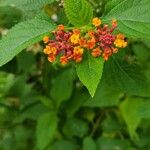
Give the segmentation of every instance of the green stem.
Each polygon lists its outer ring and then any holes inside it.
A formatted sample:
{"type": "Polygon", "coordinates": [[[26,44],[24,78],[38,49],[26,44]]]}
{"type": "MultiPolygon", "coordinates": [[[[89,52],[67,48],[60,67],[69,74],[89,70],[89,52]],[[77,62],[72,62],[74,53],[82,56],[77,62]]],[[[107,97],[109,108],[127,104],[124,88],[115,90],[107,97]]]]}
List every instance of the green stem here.
{"type": "Polygon", "coordinates": [[[101,112],[100,110],[100,113],[96,121],[93,125],[93,128],[91,133],[90,136],[93,137],[97,130],[103,117],[105,114],[105,112],[103,111],[101,112]]]}

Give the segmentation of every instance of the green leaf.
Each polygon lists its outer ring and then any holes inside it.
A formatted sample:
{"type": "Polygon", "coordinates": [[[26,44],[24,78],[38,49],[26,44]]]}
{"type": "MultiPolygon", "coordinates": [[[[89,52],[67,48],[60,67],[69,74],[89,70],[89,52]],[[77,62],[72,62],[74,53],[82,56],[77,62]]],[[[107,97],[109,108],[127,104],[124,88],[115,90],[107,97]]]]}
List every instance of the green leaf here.
{"type": "Polygon", "coordinates": [[[68,117],[72,117],[79,109],[90,97],[89,93],[88,93],[87,89],[82,89],[84,90],[79,89],[75,89],[73,94],[71,98],[70,97],[69,101],[67,101],[66,107],[67,115],[68,117]]]}
{"type": "Polygon", "coordinates": [[[126,150],[130,147],[130,143],[126,140],[114,139],[101,137],[101,139],[100,137],[97,141],[98,149],[101,150],[118,150],[116,149],[121,150],[126,150]]]}
{"type": "MultiPolygon", "coordinates": [[[[49,110],[47,109],[46,108],[46,107],[40,103],[39,104],[37,103],[33,103],[32,101],[32,104],[26,105],[23,110],[22,113],[21,113],[14,118],[13,121],[14,122],[16,123],[25,121],[27,119],[38,120],[40,115],[47,112],[49,110]]],[[[30,99],[31,101],[33,100],[31,99],[30,99]]]]}
{"type": "Polygon", "coordinates": [[[13,121],[17,114],[15,110],[13,109],[9,109],[9,106],[8,108],[6,107],[2,107],[2,104],[0,107],[0,128],[6,128],[12,125],[12,121],[13,121]]]}
{"type": "Polygon", "coordinates": [[[131,37],[144,38],[150,38],[150,20],[149,16],[150,12],[150,1],[148,0],[133,0],[135,1],[129,0],[113,0],[109,2],[108,3],[106,6],[106,11],[103,16],[103,19],[106,21],[110,20],[113,18],[117,19],[118,23],[118,27],[120,31],[126,34],[131,37]]]}
{"type": "Polygon", "coordinates": [[[142,105],[143,102],[142,99],[140,99],[131,97],[127,99],[120,104],[120,110],[123,117],[127,125],[129,133],[132,139],[135,139],[133,138],[137,139],[138,137],[137,132],[136,134],[136,130],[139,124],[140,124],[141,118],[138,113],[139,110],[141,105],[142,105]]]}
{"type": "Polygon", "coordinates": [[[131,138],[138,138],[138,136],[136,132],[136,130],[140,124],[141,120],[144,119],[149,119],[150,117],[150,98],[147,99],[135,97],[130,97],[128,98],[120,104],[120,110],[123,117],[127,125],[131,138]]]}
{"type": "Polygon", "coordinates": [[[67,136],[69,137],[76,136],[81,138],[86,135],[89,129],[87,122],[84,121],[80,119],[76,118],[69,118],[65,124],[63,129],[63,133],[67,136]]]}
{"type": "Polygon", "coordinates": [[[21,11],[13,7],[7,6],[5,7],[0,7],[0,26],[4,28],[9,28],[13,26],[15,24],[21,20],[21,11]]]}
{"type": "Polygon", "coordinates": [[[54,110],[54,108],[55,106],[53,101],[48,97],[42,95],[38,95],[40,96],[37,96],[37,100],[38,98],[43,105],[44,106],[48,108],[50,110],[54,110]]]}
{"type": "Polygon", "coordinates": [[[140,105],[140,106],[138,110],[138,114],[141,118],[146,119],[150,119],[150,98],[147,99],[142,101],[144,102],[140,105]]]}
{"type": "Polygon", "coordinates": [[[0,72],[0,98],[4,97],[5,94],[6,96],[8,92],[14,82],[14,78],[15,78],[13,74],[9,74],[4,72],[0,72]]]}
{"type": "Polygon", "coordinates": [[[32,54],[34,53],[23,51],[17,56],[18,66],[18,71],[21,72],[28,73],[34,70],[36,62],[35,57],[36,56],[32,54]]]}
{"type": "Polygon", "coordinates": [[[85,0],[66,0],[64,1],[65,3],[65,12],[71,24],[72,24],[76,26],[80,26],[87,25],[91,20],[93,16],[93,11],[91,5],[85,0]]]}
{"type": "MultiPolygon", "coordinates": [[[[27,144],[23,145],[24,142],[25,144],[27,140],[30,136],[31,139],[29,140],[33,140],[33,138],[34,136],[31,137],[30,135],[35,133],[34,132],[32,129],[33,128],[28,129],[23,127],[24,126],[17,126],[14,131],[14,135],[15,139],[13,143],[14,145],[13,144],[13,149],[28,149],[28,148],[27,144]]],[[[11,149],[11,148],[12,147],[8,148],[11,149]]]]}
{"type": "Polygon", "coordinates": [[[37,138],[37,148],[40,150],[44,150],[53,139],[54,135],[56,131],[57,125],[57,117],[55,113],[53,112],[47,112],[49,113],[42,114],[40,118],[38,120],[36,132],[37,138]]]}
{"type": "Polygon", "coordinates": [[[140,43],[136,43],[135,45],[134,43],[132,47],[133,51],[137,57],[139,61],[140,60],[142,62],[148,63],[146,62],[148,61],[150,57],[150,53],[149,48],[144,45],[145,44],[140,43]]]}
{"type": "Polygon", "coordinates": [[[105,74],[104,77],[102,75],[102,79],[98,86],[95,94],[93,98],[89,98],[84,104],[84,106],[95,107],[105,107],[116,106],[118,103],[120,99],[120,98],[123,94],[119,89],[114,86],[107,83],[107,79],[105,78],[105,74]]]}
{"type": "Polygon", "coordinates": [[[73,88],[73,84],[74,76],[73,71],[72,69],[68,69],[64,71],[63,72],[58,74],[58,76],[57,76],[53,79],[52,86],[50,93],[53,99],[56,100],[57,104],[57,106],[59,106],[61,102],[66,100],[69,99],[72,93],[73,88]]]}
{"type": "Polygon", "coordinates": [[[31,92],[32,88],[32,84],[27,84],[26,81],[26,77],[24,74],[23,76],[19,76],[14,79],[13,82],[13,83],[9,90],[7,94],[8,95],[11,97],[19,97],[21,101],[21,105],[22,104],[25,104],[29,102],[30,104],[31,102],[31,100],[28,101],[26,98],[28,97],[30,92],[31,92]],[[25,101],[22,101],[24,99],[25,97],[25,101]]]}
{"type": "Polygon", "coordinates": [[[1,67],[0,66],[0,71],[5,71],[3,72],[11,73],[15,74],[18,73],[18,65],[17,58],[15,58],[13,59],[1,67]]]}
{"type": "Polygon", "coordinates": [[[35,43],[36,42],[40,41],[43,37],[44,36],[46,35],[55,28],[55,27],[56,26],[51,23],[41,19],[37,18],[32,20],[20,23],[14,26],[7,35],[0,40],[0,54],[1,52],[0,59],[0,67],[9,61],[20,52],[25,48],[30,45],[35,43]]]}
{"type": "Polygon", "coordinates": [[[107,82],[108,85],[112,86],[116,89],[120,89],[123,92],[133,95],[142,96],[146,96],[148,93],[146,78],[143,73],[142,73],[140,68],[136,65],[134,64],[130,64],[123,60],[122,60],[112,57],[106,64],[105,62],[104,72],[104,76],[103,76],[107,82]]]}
{"type": "Polygon", "coordinates": [[[97,150],[96,144],[92,138],[90,137],[86,137],[83,142],[83,150],[97,150]]]}
{"type": "Polygon", "coordinates": [[[93,58],[90,54],[86,54],[84,59],[82,60],[84,61],[76,65],[76,68],[78,76],[80,80],[87,88],[92,97],[93,97],[96,91],[96,90],[101,78],[103,70],[103,66],[104,62],[102,58],[93,58]]]}
{"type": "Polygon", "coordinates": [[[122,127],[122,126],[119,121],[118,123],[118,120],[116,119],[117,118],[112,115],[108,115],[107,118],[106,117],[102,123],[102,127],[104,135],[105,134],[112,134],[120,131],[122,127]]]}
{"type": "Polygon", "coordinates": [[[26,14],[30,14],[31,15],[33,13],[41,11],[41,7],[42,9],[46,4],[50,4],[54,2],[56,0],[22,0],[24,1],[18,0],[4,0],[6,1],[2,2],[2,5],[13,5],[22,10],[24,10],[22,11],[26,14]]]}
{"type": "Polygon", "coordinates": [[[76,145],[70,141],[62,140],[55,142],[52,147],[51,147],[47,150],[77,150],[77,145],[76,145]]]}

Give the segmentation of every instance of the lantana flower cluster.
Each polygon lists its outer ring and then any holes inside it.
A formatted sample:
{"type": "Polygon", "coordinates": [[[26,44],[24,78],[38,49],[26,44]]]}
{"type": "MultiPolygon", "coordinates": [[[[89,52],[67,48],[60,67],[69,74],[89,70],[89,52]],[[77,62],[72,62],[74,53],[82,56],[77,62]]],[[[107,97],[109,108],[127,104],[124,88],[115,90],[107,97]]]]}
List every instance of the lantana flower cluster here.
{"type": "Polygon", "coordinates": [[[102,25],[102,21],[98,18],[93,18],[92,23],[93,27],[86,31],[84,31],[81,29],[74,29],[70,30],[65,29],[64,25],[59,25],[56,30],[52,32],[53,35],[51,39],[49,36],[44,36],[43,40],[46,45],[45,49],[44,47],[44,52],[47,56],[48,54],[48,60],[51,62],[55,62],[58,58],[62,65],[66,65],[67,63],[71,61],[75,61],[77,63],[81,62],[83,58],[83,56],[86,51],[92,55],[94,57],[103,57],[106,62],[110,56],[114,53],[118,53],[118,48],[125,48],[127,45],[127,43],[124,35],[120,33],[118,34],[113,34],[113,31],[117,28],[117,24],[116,20],[113,19],[110,27],[106,24],[102,25]]]}

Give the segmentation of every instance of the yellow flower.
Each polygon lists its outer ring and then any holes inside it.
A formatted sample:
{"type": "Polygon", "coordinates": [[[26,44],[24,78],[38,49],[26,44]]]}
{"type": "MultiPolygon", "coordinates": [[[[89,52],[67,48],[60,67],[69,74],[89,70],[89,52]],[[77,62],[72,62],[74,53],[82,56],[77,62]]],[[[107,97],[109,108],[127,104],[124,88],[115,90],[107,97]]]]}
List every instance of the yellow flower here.
{"type": "Polygon", "coordinates": [[[127,46],[127,42],[125,42],[125,41],[120,39],[116,39],[114,43],[116,47],[123,48],[125,48],[127,46]]]}
{"type": "Polygon", "coordinates": [[[71,43],[76,44],[78,44],[79,40],[80,34],[75,33],[73,34],[72,34],[71,38],[70,36],[71,43]]]}
{"type": "Polygon", "coordinates": [[[47,47],[43,50],[45,54],[49,54],[50,52],[50,46],[45,46],[47,47]]]}
{"type": "Polygon", "coordinates": [[[116,28],[117,24],[117,20],[116,19],[112,19],[112,26],[115,26],[116,28]]]}
{"type": "Polygon", "coordinates": [[[116,36],[116,40],[114,42],[115,46],[121,48],[125,48],[127,46],[127,42],[125,40],[125,36],[123,34],[119,34],[116,36]]]}
{"type": "Polygon", "coordinates": [[[45,44],[49,42],[49,37],[47,36],[46,35],[43,39],[43,40],[45,44]]]}
{"type": "Polygon", "coordinates": [[[78,46],[79,47],[75,47],[74,50],[74,54],[78,55],[82,55],[84,51],[84,49],[78,46]]]}
{"type": "Polygon", "coordinates": [[[82,61],[82,57],[84,50],[84,49],[78,46],[74,48],[74,50],[73,59],[74,59],[76,63],[78,63],[82,61]]]}
{"type": "Polygon", "coordinates": [[[44,53],[47,54],[54,54],[55,55],[57,51],[58,50],[54,47],[46,46],[45,50],[44,48],[44,53]]]}
{"type": "Polygon", "coordinates": [[[99,18],[95,17],[94,19],[93,17],[92,24],[97,27],[101,25],[102,22],[99,18]]]}

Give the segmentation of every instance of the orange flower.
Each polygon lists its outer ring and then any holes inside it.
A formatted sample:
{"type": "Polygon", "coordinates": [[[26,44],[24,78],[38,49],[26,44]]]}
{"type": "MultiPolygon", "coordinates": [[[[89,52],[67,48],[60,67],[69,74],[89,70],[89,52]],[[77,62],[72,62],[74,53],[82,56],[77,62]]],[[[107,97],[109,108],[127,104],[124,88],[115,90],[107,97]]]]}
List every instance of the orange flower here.
{"type": "Polygon", "coordinates": [[[117,53],[118,52],[118,48],[112,48],[113,52],[113,53],[117,53]]]}
{"type": "Polygon", "coordinates": [[[84,49],[78,46],[79,47],[75,47],[74,50],[73,59],[74,59],[76,63],[81,62],[83,53],[84,51],[84,49]]]}
{"type": "Polygon", "coordinates": [[[51,53],[55,55],[57,53],[57,49],[55,47],[51,47],[51,53]]]}
{"type": "Polygon", "coordinates": [[[58,26],[57,29],[58,30],[63,31],[65,28],[63,24],[62,24],[58,26]]]}
{"type": "Polygon", "coordinates": [[[103,57],[105,61],[107,61],[109,57],[113,54],[112,48],[110,48],[108,47],[104,49],[103,57]]]}
{"type": "Polygon", "coordinates": [[[46,45],[49,41],[49,37],[47,36],[46,35],[43,39],[43,40],[46,45]]]}
{"type": "Polygon", "coordinates": [[[109,57],[110,56],[106,53],[103,53],[103,57],[105,61],[107,61],[109,57]]]}
{"type": "Polygon", "coordinates": [[[65,65],[71,61],[75,62],[79,63],[78,62],[82,61],[83,57],[84,51],[86,51],[92,55],[94,57],[103,57],[104,60],[108,60],[108,59],[112,54],[117,53],[119,48],[123,48],[127,46],[127,42],[124,35],[122,34],[115,35],[115,32],[112,32],[116,29],[117,25],[117,21],[114,19],[112,19],[111,26],[110,26],[106,24],[101,25],[102,23],[101,19],[100,19],[96,17],[92,20],[93,27],[85,30],[87,30],[88,31],[83,30],[83,31],[78,29],[66,30],[65,29],[64,25],[59,25],[56,30],[52,31],[53,37],[51,40],[48,36],[44,36],[43,40],[46,45],[45,50],[44,48],[44,53],[48,55],[48,59],[50,62],[54,62],[57,57],[58,57],[62,65],[65,65]]]}
{"type": "Polygon", "coordinates": [[[101,48],[96,47],[98,48],[93,49],[91,54],[92,54],[93,57],[97,57],[101,55],[102,54],[102,50],[99,49],[101,48]]]}
{"type": "Polygon", "coordinates": [[[87,48],[92,49],[96,46],[95,45],[96,41],[94,37],[91,38],[93,39],[88,40],[87,43],[87,48]]]}
{"type": "Polygon", "coordinates": [[[82,38],[79,40],[80,47],[81,46],[82,47],[86,47],[87,45],[86,46],[87,42],[86,39],[82,38]]]}
{"type": "Polygon", "coordinates": [[[73,58],[74,59],[76,63],[78,63],[82,61],[82,55],[75,54],[73,58]]]}
{"type": "Polygon", "coordinates": [[[55,55],[57,51],[58,50],[54,47],[48,46],[46,46],[45,50],[44,48],[44,53],[47,54],[54,54],[55,55]]]}
{"type": "Polygon", "coordinates": [[[117,20],[116,19],[112,19],[112,26],[115,26],[116,28],[117,24],[117,20]]]}
{"type": "Polygon", "coordinates": [[[53,54],[49,54],[51,55],[48,55],[48,60],[49,62],[53,62],[57,59],[56,58],[53,54]]]}
{"type": "Polygon", "coordinates": [[[88,31],[88,33],[89,37],[93,37],[94,36],[94,32],[92,31],[88,31]]]}
{"type": "Polygon", "coordinates": [[[115,41],[114,42],[115,46],[121,48],[125,48],[127,46],[127,42],[125,40],[125,36],[122,34],[118,34],[116,37],[115,41]]]}
{"type": "Polygon", "coordinates": [[[73,33],[76,34],[80,34],[80,30],[78,29],[73,29],[73,33]]]}
{"type": "Polygon", "coordinates": [[[74,54],[78,55],[82,55],[84,51],[83,48],[82,48],[78,46],[79,47],[75,47],[73,53],[74,51],[74,54]]]}
{"type": "Polygon", "coordinates": [[[67,56],[61,56],[60,59],[60,61],[62,65],[66,65],[68,63],[68,59],[67,56]]]}
{"type": "Polygon", "coordinates": [[[117,37],[116,35],[117,39],[121,39],[124,40],[125,38],[124,34],[120,34],[122,33],[118,34],[117,33],[117,37]]]}
{"type": "Polygon", "coordinates": [[[95,17],[94,19],[93,17],[92,24],[96,27],[100,26],[102,22],[98,17],[95,17]]]}

